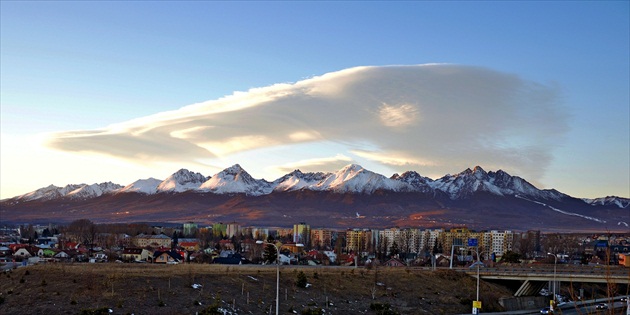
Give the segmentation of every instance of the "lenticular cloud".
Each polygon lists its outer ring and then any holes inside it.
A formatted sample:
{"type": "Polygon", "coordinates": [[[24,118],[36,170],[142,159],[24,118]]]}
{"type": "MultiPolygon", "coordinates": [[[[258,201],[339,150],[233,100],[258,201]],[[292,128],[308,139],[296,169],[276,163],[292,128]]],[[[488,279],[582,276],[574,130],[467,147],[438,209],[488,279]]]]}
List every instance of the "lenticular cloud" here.
{"type": "MultiPolygon", "coordinates": [[[[335,149],[332,154],[384,165],[394,170],[421,169],[424,174],[442,174],[474,165],[511,170],[532,178],[540,178],[552,156],[552,150],[566,130],[566,116],[557,102],[557,92],[555,88],[524,80],[517,76],[478,67],[451,65],[416,65],[410,66],[360,67],[347,69],[289,84],[281,84],[235,93],[229,96],[109,126],[101,130],[63,132],[50,135],[48,145],[59,150],[78,152],[94,152],[130,160],[188,162],[228,157],[237,153],[241,159],[248,154],[281,147],[287,153],[293,147],[312,146],[314,152],[326,147],[335,149]]],[[[299,159],[286,155],[276,162],[288,164],[299,159]]],[[[324,158],[314,153],[313,158],[324,158]]]]}

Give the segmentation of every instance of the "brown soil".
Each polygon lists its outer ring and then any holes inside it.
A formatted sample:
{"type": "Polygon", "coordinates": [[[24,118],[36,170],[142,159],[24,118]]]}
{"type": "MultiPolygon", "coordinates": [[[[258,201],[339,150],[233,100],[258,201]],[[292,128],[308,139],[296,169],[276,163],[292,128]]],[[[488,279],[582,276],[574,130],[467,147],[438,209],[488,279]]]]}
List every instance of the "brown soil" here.
{"type": "MultiPolygon", "coordinates": [[[[271,306],[275,307],[276,282],[276,266],[247,265],[243,266],[196,264],[180,265],[124,264],[107,263],[103,264],[53,264],[24,267],[0,275],[0,314],[93,314],[105,308],[113,314],[200,314],[212,314],[213,309],[225,310],[227,314],[269,314],[271,306]],[[201,284],[202,288],[194,289],[192,284],[201,284]]],[[[280,314],[454,314],[469,313],[476,293],[476,279],[452,270],[435,271],[401,268],[356,269],[349,267],[328,267],[282,266],[280,280],[280,314]],[[309,284],[308,288],[299,288],[296,284],[299,272],[304,272],[309,284]]],[[[512,295],[506,288],[481,281],[482,311],[499,311],[498,297],[512,295]]]]}

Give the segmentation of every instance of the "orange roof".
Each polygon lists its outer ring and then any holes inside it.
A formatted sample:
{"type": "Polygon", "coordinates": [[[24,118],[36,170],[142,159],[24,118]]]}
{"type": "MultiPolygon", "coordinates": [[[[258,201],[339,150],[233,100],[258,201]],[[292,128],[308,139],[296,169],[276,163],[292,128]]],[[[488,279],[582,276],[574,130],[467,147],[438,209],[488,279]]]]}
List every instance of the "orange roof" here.
{"type": "Polygon", "coordinates": [[[178,244],[181,246],[194,246],[198,245],[199,242],[182,242],[178,244]]]}

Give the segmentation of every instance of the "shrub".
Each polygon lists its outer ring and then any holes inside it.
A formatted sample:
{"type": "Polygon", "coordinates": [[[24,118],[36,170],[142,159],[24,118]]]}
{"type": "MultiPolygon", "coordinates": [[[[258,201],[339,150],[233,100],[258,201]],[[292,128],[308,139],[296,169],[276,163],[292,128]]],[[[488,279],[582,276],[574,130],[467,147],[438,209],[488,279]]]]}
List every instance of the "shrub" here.
{"type": "Polygon", "coordinates": [[[370,304],[370,309],[377,312],[376,313],[376,314],[381,315],[396,315],[400,313],[396,311],[391,309],[391,305],[388,303],[384,303],[374,302],[370,304]]]}
{"type": "Polygon", "coordinates": [[[103,308],[93,309],[83,309],[80,313],[80,315],[108,315],[109,313],[109,308],[105,307],[101,307],[103,308]]]}
{"type": "Polygon", "coordinates": [[[5,300],[4,296],[0,295],[0,305],[4,303],[5,300]]]}
{"type": "Polygon", "coordinates": [[[306,287],[308,281],[306,276],[303,271],[300,271],[297,276],[297,279],[295,283],[297,287],[304,288],[306,287]]]}
{"type": "Polygon", "coordinates": [[[322,315],[324,314],[322,310],[323,309],[316,308],[312,309],[310,308],[306,308],[307,309],[303,309],[301,312],[302,315],[322,315]]]}
{"type": "Polygon", "coordinates": [[[378,311],[383,310],[390,309],[391,305],[388,303],[384,303],[374,302],[370,304],[370,309],[374,311],[378,311]]]}
{"type": "Polygon", "coordinates": [[[219,307],[218,302],[215,302],[215,303],[205,308],[197,314],[202,315],[217,315],[221,314],[222,315],[224,313],[219,311],[219,307]]]}

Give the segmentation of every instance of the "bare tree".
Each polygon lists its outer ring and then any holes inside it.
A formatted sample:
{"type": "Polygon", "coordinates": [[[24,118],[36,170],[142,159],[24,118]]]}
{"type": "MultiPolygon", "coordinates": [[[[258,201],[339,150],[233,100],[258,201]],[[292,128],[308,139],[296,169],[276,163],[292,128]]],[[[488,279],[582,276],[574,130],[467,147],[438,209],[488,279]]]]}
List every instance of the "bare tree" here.
{"type": "Polygon", "coordinates": [[[79,219],[71,222],[67,228],[67,232],[75,237],[76,240],[86,245],[88,244],[92,246],[95,240],[97,232],[97,228],[95,224],[91,221],[87,219],[79,219]]]}
{"type": "Polygon", "coordinates": [[[413,238],[413,234],[411,230],[407,228],[401,231],[398,238],[398,242],[400,243],[400,251],[406,255],[412,252],[412,247],[413,243],[412,238],[413,238]]]}
{"type": "Polygon", "coordinates": [[[378,237],[380,238],[379,246],[378,257],[378,258],[382,260],[383,259],[387,256],[390,244],[389,245],[389,240],[387,237],[383,237],[382,235],[378,237]]]}

